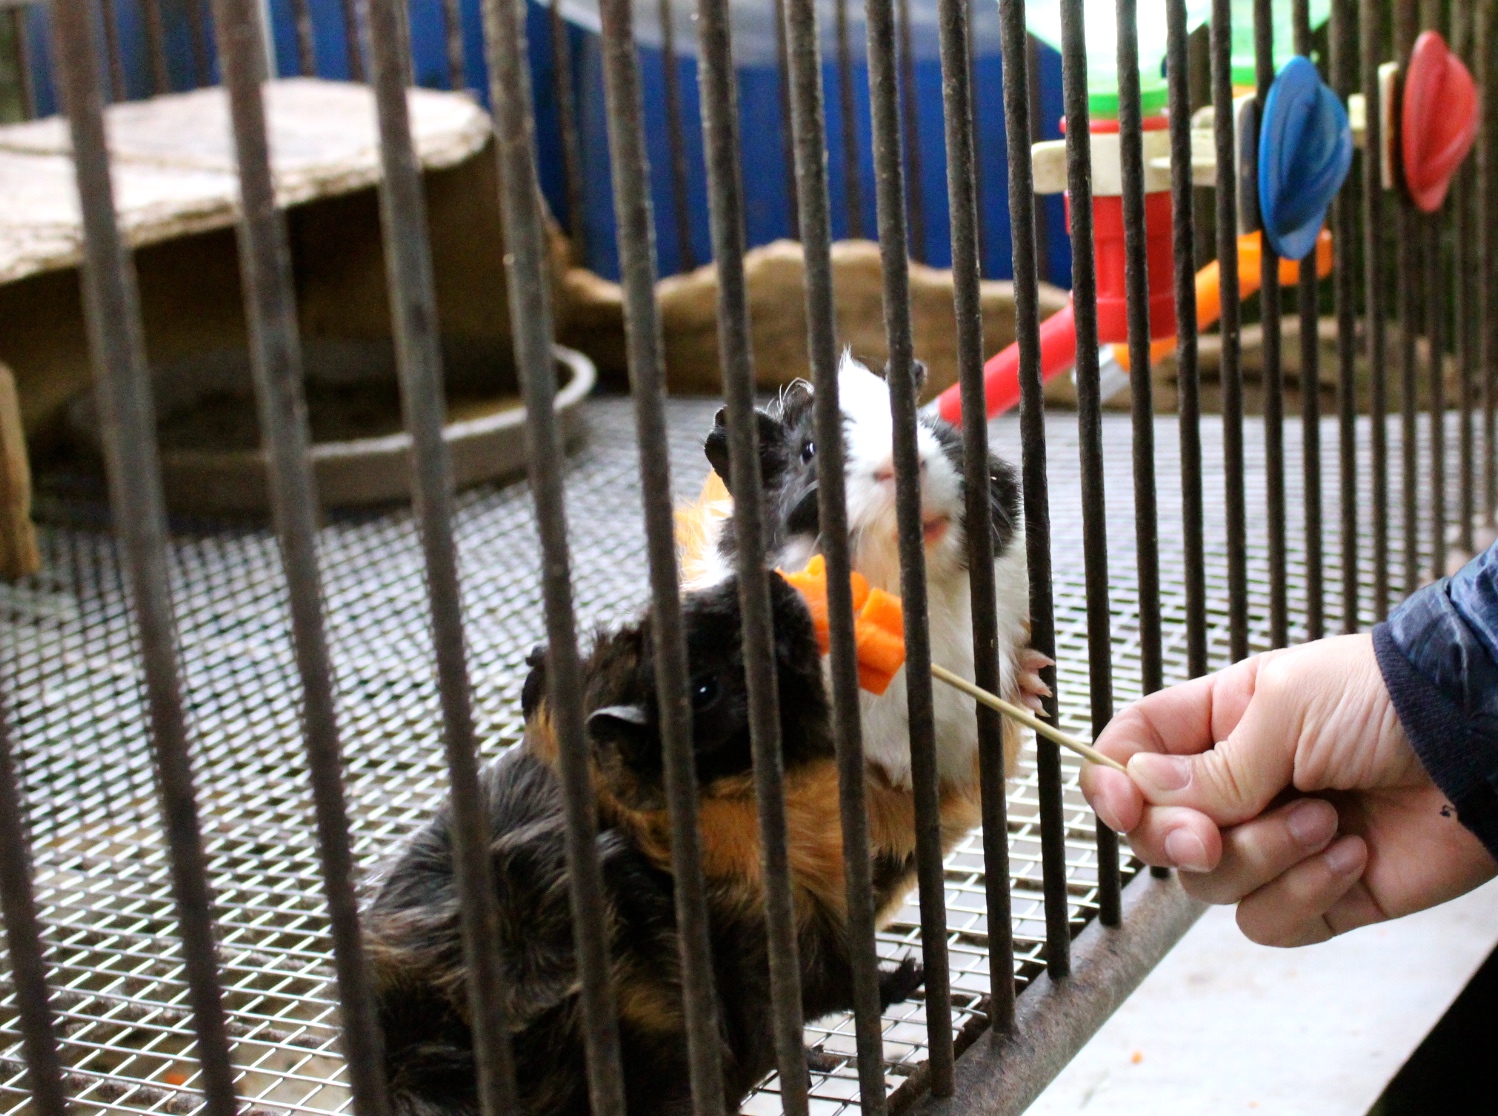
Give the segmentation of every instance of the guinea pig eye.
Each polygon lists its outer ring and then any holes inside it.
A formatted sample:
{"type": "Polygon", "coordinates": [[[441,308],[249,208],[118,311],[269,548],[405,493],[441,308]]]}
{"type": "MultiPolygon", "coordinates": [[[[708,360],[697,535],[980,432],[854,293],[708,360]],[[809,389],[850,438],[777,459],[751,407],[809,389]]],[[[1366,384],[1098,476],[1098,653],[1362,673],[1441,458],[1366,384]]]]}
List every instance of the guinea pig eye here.
{"type": "Polygon", "coordinates": [[[815,442],[808,442],[803,448],[801,452],[801,459],[803,463],[808,463],[814,458],[816,451],[815,442]]]}
{"type": "Polygon", "coordinates": [[[694,710],[700,711],[712,705],[717,699],[719,695],[719,685],[717,679],[709,674],[693,680],[691,687],[691,702],[694,710]]]}

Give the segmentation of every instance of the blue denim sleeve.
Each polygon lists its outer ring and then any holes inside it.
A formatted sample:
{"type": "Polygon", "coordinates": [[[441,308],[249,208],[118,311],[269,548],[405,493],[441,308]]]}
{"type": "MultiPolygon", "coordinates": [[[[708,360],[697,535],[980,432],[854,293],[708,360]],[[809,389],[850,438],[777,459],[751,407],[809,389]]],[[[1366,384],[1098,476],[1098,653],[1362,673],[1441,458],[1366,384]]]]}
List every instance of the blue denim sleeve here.
{"type": "Polygon", "coordinates": [[[1417,591],[1373,631],[1375,653],[1399,718],[1426,770],[1456,808],[1460,820],[1498,857],[1498,547],[1497,543],[1454,575],[1417,591]]]}

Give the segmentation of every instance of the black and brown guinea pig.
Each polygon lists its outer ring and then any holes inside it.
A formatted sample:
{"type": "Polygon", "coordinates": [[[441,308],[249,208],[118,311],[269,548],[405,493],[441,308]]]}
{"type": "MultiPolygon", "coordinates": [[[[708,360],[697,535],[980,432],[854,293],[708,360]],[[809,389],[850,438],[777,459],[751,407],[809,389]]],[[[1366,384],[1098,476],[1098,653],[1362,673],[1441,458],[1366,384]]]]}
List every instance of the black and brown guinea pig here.
{"type": "MultiPolygon", "coordinates": [[[[974,672],[962,435],[958,428],[923,411],[917,429],[932,661],[972,680],[974,672]]],[[[888,384],[845,351],[838,372],[839,403],[844,416],[845,485],[852,566],[874,586],[898,595],[901,591],[893,458],[893,425],[888,384]]],[[[870,824],[882,915],[891,917],[914,877],[914,830],[906,677],[903,669],[882,695],[860,692],[862,733],[869,774],[870,824]]],[[[812,386],[802,381],[788,386],[757,418],[769,537],[767,560],[774,567],[797,571],[819,548],[818,486],[812,386]]],[[[1047,690],[1038,673],[1050,660],[1029,648],[1029,589],[1019,486],[1015,468],[990,455],[989,529],[994,536],[1002,695],[1039,709],[1047,690]]],[[[934,686],[934,720],[941,790],[944,846],[949,850],[980,822],[977,727],[973,700],[950,687],[934,686]]],[[[722,413],[704,445],[716,478],[697,505],[677,514],[688,585],[706,585],[727,576],[735,562],[726,430],[722,413]]],[[[1004,720],[1006,775],[1011,772],[1020,741],[1018,728],[1004,720]]]]}
{"type": "MultiPolygon", "coordinates": [[[[670,849],[649,615],[640,624],[598,635],[584,665],[584,701],[598,816],[598,834],[628,1113],[689,1116],[691,1104],[670,849]]],[[[482,772],[500,925],[499,943],[521,1109],[528,1116],[583,1116],[590,1111],[568,889],[563,812],[543,655],[533,654],[523,697],[524,742],[482,772]]],[[[774,1067],[763,884],[736,578],[684,597],[702,850],[729,1111],[774,1067]]],[[[365,920],[394,1116],[478,1113],[448,808],[407,843],[386,875],[365,920]]],[[[852,993],[838,800],[829,708],[810,617],[796,590],[771,575],[791,869],[799,936],[804,1017],[851,1009],[852,993]]],[[[910,961],[881,976],[885,1005],[908,997],[920,984],[919,968],[910,961]]]]}

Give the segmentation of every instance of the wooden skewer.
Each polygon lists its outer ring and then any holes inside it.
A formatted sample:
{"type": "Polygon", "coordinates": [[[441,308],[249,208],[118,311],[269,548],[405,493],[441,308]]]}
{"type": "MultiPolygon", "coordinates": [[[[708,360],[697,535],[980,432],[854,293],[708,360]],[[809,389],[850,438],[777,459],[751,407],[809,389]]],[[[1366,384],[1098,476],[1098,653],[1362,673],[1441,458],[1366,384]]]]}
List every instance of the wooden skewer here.
{"type": "Polygon", "coordinates": [[[931,669],[934,677],[970,696],[982,704],[1007,716],[1060,745],[1066,747],[1086,760],[1127,774],[1125,766],[1092,747],[1062,732],[1036,717],[1027,709],[1004,700],[945,668],[933,663],[931,669]]]}

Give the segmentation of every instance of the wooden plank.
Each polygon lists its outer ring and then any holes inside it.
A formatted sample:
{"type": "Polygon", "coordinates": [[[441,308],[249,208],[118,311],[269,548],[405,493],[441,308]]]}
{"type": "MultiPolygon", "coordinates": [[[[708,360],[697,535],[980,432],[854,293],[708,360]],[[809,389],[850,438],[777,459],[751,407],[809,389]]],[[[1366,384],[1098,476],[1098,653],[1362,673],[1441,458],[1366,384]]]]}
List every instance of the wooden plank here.
{"type": "Polygon", "coordinates": [[[32,496],[30,473],[14,376],[0,364],[0,578],[15,580],[36,572],[41,567],[34,526],[30,517],[32,496]]]}

